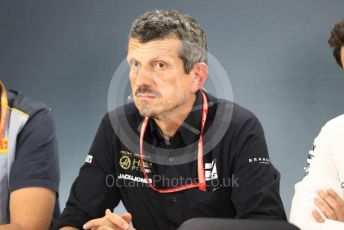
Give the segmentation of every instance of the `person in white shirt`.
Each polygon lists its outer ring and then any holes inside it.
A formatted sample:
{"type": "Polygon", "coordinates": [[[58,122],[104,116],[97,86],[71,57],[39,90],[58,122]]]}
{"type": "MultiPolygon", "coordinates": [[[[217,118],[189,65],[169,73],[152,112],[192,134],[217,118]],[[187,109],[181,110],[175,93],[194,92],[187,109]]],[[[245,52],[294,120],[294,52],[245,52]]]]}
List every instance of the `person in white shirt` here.
{"type": "MultiPolygon", "coordinates": [[[[313,145],[309,153],[305,170],[305,176],[300,182],[295,185],[295,192],[292,204],[290,218],[290,222],[296,225],[303,230],[329,230],[344,229],[344,114],[331,120],[322,128],[313,145]]],[[[344,61],[344,18],[333,27],[328,43],[333,50],[333,54],[339,66],[343,69],[344,61]]]]}

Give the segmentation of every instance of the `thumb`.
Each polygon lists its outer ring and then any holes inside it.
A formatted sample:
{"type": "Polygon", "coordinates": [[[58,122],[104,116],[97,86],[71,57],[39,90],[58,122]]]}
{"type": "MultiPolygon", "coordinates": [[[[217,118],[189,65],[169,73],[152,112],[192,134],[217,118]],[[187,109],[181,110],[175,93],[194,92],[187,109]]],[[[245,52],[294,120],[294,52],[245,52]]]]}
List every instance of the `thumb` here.
{"type": "Polygon", "coordinates": [[[110,214],[111,214],[113,213],[109,210],[111,209],[106,209],[105,214],[105,215],[110,214]]]}
{"type": "Polygon", "coordinates": [[[124,215],[123,213],[121,217],[128,223],[131,223],[132,217],[133,216],[129,213],[124,213],[124,215]]]}

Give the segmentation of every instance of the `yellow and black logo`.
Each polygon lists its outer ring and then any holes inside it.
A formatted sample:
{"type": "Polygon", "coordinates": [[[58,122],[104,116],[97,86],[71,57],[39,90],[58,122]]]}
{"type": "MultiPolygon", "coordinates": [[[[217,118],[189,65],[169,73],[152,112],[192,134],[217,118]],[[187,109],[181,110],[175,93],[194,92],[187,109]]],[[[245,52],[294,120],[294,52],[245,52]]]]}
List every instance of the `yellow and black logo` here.
{"type": "Polygon", "coordinates": [[[0,138],[0,154],[3,153],[7,153],[8,151],[8,139],[6,138],[0,138]]]}
{"type": "MultiPolygon", "coordinates": [[[[141,161],[139,155],[140,154],[135,154],[131,152],[123,150],[120,151],[122,152],[120,152],[122,156],[121,157],[119,160],[119,164],[122,169],[127,170],[129,169],[133,171],[142,171],[141,168],[141,161]]],[[[151,173],[152,163],[144,161],[144,168],[147,173],[151,173]]]]}
{"type": "Polygon", "coordinates": [[[121,168],[123,168],[125,170],[129,169],[131,165],[131,159],[127,156],[122,156],[120,159],[119,163],[121,168]]]}

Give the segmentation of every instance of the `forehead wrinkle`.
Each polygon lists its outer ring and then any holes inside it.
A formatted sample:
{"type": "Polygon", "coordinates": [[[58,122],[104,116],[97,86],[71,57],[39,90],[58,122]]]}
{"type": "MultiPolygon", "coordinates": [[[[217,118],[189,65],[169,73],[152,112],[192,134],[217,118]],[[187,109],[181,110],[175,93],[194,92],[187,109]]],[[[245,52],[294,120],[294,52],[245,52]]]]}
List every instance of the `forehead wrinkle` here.
{"type": "MultiPolygon", "coordinates": [[[[175,49],[180,47],[180,44],[175,44],[175,42],[166,44],[162,42],[167,40],[166,39],[162,41],[154,41],[146,43],[142,43],[135,41],[131,41],[129,42],[128,51],[128,56],[130,57],[134,55],[143,56],[145,57],[150,56],[156,56],[156,58],[160,57],[167,56],[166,54],[168,54],[172,56],[178,57],[179,55],[178,49],[175,49]]],[[[180,40],[175,40],[178,41],[180,40]]]]}

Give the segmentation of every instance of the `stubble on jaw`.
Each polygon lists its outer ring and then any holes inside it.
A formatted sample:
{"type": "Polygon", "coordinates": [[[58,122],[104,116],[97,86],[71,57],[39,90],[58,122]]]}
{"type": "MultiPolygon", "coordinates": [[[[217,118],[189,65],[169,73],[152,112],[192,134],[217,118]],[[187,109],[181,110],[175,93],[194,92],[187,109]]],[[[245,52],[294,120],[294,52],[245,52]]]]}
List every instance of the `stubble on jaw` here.
{"type": "Polygon", "coordinates": [[[157,116],[155,114],[149,111],[149,108],[146,108],[149,106],[145,105],[141,105],[139,109],[138,109],[141,116],[144,117],[154,118],[153,119],[157,116]]]}

